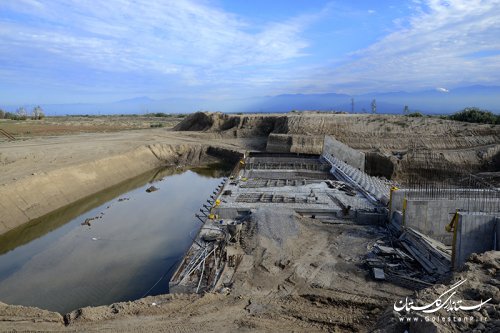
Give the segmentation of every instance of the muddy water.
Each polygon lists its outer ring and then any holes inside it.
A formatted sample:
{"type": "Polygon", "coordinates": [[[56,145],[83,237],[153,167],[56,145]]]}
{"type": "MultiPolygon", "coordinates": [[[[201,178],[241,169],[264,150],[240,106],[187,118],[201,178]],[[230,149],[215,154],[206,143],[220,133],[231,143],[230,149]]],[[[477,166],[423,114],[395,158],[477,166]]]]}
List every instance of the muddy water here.
{"type": "Polygon", "coordinates": [[[33,306],[65,313],[80,307],[102,305],[120,301],[133,300],[143,296],[168,292],[168,281],[177,263],[190,245],[200,225],[194,215],[222,180],[222,173],[210,167],[187,170],[166,169],[146,174],[97,194],[26,225],[0,237],[0,301],[6,303],[33,306]],[[153,184],[158,190],[147,194],[146,189],[153,184]],[[81,224],[87,219],[92,219],[89,226],[81,224]]]}

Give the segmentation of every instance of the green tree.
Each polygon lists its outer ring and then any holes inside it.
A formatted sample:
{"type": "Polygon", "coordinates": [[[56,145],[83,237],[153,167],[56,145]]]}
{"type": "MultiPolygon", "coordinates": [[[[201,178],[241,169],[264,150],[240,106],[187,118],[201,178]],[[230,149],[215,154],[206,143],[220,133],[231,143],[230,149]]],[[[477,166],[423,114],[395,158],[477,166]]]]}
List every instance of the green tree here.
{"type": "Polygon", "coordinates": [[[375,113],[376,115],[377,111],[376,99],[373,99],[371,103],[371,111],[374,115],[375,113]]]}
{"type": "Polygon", "coordinates": [[[4,119],[5,115],[5,111],[1,109],[0,110],[0,119],[4,119]]]}
{"type": "Polygon", "coordinates": [[[448,118],[452,120],[459,121],[475,123],[483,123],[496,124],[500,124],[500,115],[496,115],[489,111],[481,109],[477,107],[468,107],[460,111],[449,116],[448,118]]]}

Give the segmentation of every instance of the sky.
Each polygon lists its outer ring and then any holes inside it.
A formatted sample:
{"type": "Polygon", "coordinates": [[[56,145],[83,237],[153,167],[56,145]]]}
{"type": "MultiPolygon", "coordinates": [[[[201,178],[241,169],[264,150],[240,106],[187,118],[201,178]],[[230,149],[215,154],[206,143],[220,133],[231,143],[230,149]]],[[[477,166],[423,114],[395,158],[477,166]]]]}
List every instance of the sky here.
{"type": "Polygon", "coordinates": [[[476,84],[500,86],[500,0],[428,0],[388,1],[368,0],[346,1],[294,0],[160,0],[138,1],[113,0],[101,1],[79,0],[2,0],[0,4],[0,104],[47,103],[103,103],[141,96],[157,99],[176,98],[204,98],[214,100],[301,93],[328,93],[362,94],[370,92],[413,91],[428,89],[446,89],[476,84]]]}

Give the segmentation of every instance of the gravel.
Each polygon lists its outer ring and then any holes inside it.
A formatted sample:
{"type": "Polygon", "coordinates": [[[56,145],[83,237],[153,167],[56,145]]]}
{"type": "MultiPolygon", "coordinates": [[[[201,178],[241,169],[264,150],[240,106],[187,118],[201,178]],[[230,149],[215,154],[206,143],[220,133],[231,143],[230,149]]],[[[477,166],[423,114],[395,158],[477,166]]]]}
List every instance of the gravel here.
{"type": "Polygon", "coordinates": [[[274,241],[278,245],[281,247],[286,241],[289,238],[297,236],[299,229],[294,213],[290,209],[275,207],[272,208],[268,207],[262,207],[255,210],[252,215],[253,221],[257,223],[257,231],[258,235],[262,236],[274,241]]]}

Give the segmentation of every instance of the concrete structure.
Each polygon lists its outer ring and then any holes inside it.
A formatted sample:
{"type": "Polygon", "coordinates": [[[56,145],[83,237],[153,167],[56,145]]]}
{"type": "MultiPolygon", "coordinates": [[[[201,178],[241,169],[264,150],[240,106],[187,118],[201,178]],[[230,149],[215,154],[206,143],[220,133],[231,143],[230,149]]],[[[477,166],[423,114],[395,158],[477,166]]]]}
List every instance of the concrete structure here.
{"type": "Polygon", "coordinates": [[[445,228],[451,221],[454,215],[458,211],[468,211],[472,212],[486,209],[490,211],[494,210],[498,203],[493,201],[474,201],[466,197],[467,193],[474,196],[474,191],[463,191],[463,197],[454,199],[442,198],[434,198],[428,199],[418,198],[419,194],[412,190],[401,189],[392,192],[389,207],[391,216],[397,211],[401,212],[403,223],[405,227],[412,228],[433,238],[447,245],[452,245],[453,235],[449,232],[447,232],[445,228]]]}
{"type": "Polygon", "coordinates": [[[406,208],[404,211],[404,225],[407,227],[412,228],[433,238],[447,245],[451,245],[452,241],[452,234],[446,231],[445,227],[449,224],[457,210],[461,206],[460,203],[455,200],[421,200],[407,199],[406,208]]]}
{"type": "Polygon", "coordinates": [[[454,231],[455,235],[453,244],[452,257],[453,269],[460,269],[472,253],[481,253],[487,251],[500,249],[500,216],[496,216],[489,214],[475,212],[471,213],[459,212],[454,227],[454,231]]]}
{"type": "Polygon", "coordinates": [[[368,220],[378,223],[382,219],[380,214],[376,214],[376,206],[365,197],[361,192],[347,184],[342,180],[337,180],[329,171],[333,168],[328,162],[316,156],[302,156],[279,154],[254,154],[246,159],[245,169],[239,174],[239,178],[231,181],[226,185],[222,193],[220,206],[213,209],[213,213],[222,218],[235,218],[246,211],[266,206],[271,207],[288,208],[303,215],[315,215],[319,220],[321,215],[326,220],[333,220],[337,218],[348,218],[355,222],[363,223],[368,220]],[[359,213],[363,210],[367,213],[359,213]]]}
{"type": "Polygon", "coordinates": [[[239,227],[256,214],[267,214],[266,211],[277,212],[286,218],[293,218],[297,214],[303,217],[308,217],[327,224],[384,224],[386,215],[380,211],[379,201],[374,203],[368,199],[365,193],[346,182],[335,178],[330,171],[335,168],[327,161],[319,156],[288,154],[253,153],[246,157],[243,163],[238,163],[228,180],[221,184],[200,211],[201,215],[196,215],[203,225],[190,248],[177,268],[170,281],[169,286],[171,293],[203,292],[215,289],[222,276],[233,276],[227,272],[236,268],[230,264],[236,254],[231,254],[229,238],[232,229],[239,227]]]}
{"type": "Polygon", "coordinates": [[[365,154],[342,143],[331,136],[325,136],[323,147],[323,155],[329,154],[337,158],[355,168],[364,172],[365,168],[365,154]]]}
{"type": "Polygon", "coordinates": [[[329,153],[325,153],[321,156],[332,165],[331,172],[335,177],[350,184],[366,196],[372,203],[377,205],[380,204],[387,205],[389,201],[389,186],[384,183],[380,180],[374,177],[368,175],[362,171],[346,163],[329,153]]]}

